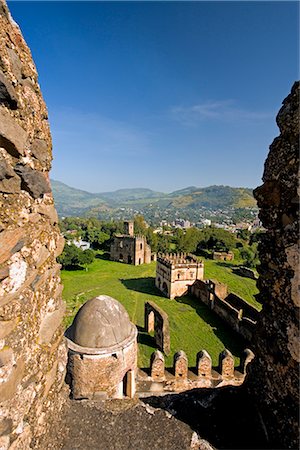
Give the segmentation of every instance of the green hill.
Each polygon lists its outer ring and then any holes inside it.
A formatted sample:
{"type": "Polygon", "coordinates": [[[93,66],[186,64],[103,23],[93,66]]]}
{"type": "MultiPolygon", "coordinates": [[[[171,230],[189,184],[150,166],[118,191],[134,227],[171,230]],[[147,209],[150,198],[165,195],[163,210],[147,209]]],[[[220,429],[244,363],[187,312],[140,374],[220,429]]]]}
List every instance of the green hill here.
{"type": "Polygon", "coordinates": [[[94,214],[100,211],[111,211],[118,208],[128,208],[139,209],[151,207],[157,207],[167,209],[178,209],[185,208],[196,209],[202,207],[212,209],[239,208],[256,207],[256,202],[250,188],[235,188],[228,186],[211,186],[203,188],[190,187],[172,192],[168,194],[154,191],[150,189],[139,188],[131,189],[121,189],[113,192],[93,193],[70,187],[63,183],[52,179],[52,188],[56,207],[60,216],[76,216],[94,214]]]}

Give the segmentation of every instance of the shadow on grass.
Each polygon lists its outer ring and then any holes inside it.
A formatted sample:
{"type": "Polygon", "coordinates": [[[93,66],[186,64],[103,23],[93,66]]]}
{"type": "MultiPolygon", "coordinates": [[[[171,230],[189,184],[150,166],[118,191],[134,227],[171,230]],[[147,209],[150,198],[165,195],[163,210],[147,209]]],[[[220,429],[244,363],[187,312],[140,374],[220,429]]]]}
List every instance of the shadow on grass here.
{"type": "Polygon", "coordinates": [[[211,327],[214,333],[222,342],[226,348],[236,355],[240,355],[243,350],[249,346],[249,343],[233,330],[212,311],[204,304],[199,300],[195,298],[188,296],[174,298],[177,303],[186,304],[194,308],[196,312],[203,320],[206,323],[211,327]]]}
{"type": "Polygon", "coordinates": [[[150,335],[147,333],[143,333],[139,332],[138,334],[138,338],[137,339],[139,344],[142,344],[151,347],[155,348],[154,349],[153,351],[154,351],[156,347],[156,343],[154,337],[150,335]]]}
{"type": "Polygon", "coordinates": [[[121,282],[127,289],[147,294],[149,295],[162,296],[162,294],[158,288],[156,288],[155,283],[155,278],[151,277],[143,277],[145,278],[124,279],[120,279],[121,282]]]}
{"type": "Polygon", "coordinates": [[[69,265],[64,267],[64,270],[71,271],[86,271],[86,268],[83,267],[78,265],[69,265]]]}
{"type": "Polygon", "coordinates": [[[105,260],[109,260],[110,258],[110,253],[106,252],[105,252],[101,254],[97,254],[95,257],[95,258],[105,260]]]}

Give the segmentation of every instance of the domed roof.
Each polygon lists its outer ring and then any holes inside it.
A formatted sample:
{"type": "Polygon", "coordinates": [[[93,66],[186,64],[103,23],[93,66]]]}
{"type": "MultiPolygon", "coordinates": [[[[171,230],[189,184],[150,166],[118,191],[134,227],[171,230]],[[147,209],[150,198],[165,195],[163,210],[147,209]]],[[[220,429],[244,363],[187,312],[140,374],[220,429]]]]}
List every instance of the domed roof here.
{"type": "Polygon", "coordinates": [[[68,331],[68,337],[76,344],[82,347],[97,348],[105,348],[114,346],[121,343],[129,337],[132,333],[134,326],[130,321],[129,315],[125,309],[118,301],[107,295],[101,295],[86,302],[78,311],[71,326],[68,331]]]}

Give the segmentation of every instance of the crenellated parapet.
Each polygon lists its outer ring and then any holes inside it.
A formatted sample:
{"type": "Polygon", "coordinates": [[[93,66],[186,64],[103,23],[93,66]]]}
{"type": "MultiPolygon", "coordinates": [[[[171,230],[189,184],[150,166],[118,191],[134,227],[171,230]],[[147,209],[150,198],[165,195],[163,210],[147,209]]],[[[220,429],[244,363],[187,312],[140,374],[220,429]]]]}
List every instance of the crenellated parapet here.
{"type": "Polygon", "coordinates": [[[206,350],[201,350],[196,356],[196,366],[189,367],[189,363],[188,358],[185,352],[181,350],[174,355],[172,368],[166,368],[164,355],[161,351],[157,350],[151,355],[150,366],[150,370],[148,373],[141,369],[137,372],[137,390],[138,396],[143,397],[155,392],[156,395],[160,395],[181,392],[196,388],[215,388],[228,385],[237,386],[242,384],[246,376],[248,364],[253,360],[254,356],[253,352],[249,349],[245,349],[240,358],[240,363],[236,368],[234,358],[229,350],[225,349],[219,354],[219,363],[217,367],[213,367],[211,357],[206,350]]]}

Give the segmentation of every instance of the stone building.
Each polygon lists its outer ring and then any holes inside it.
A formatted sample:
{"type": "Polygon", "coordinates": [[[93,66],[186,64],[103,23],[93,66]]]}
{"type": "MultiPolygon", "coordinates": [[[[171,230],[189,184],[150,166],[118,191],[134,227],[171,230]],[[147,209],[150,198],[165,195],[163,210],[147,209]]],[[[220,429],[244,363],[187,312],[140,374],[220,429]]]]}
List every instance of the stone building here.
{"type": "Polygon", "coordinates": [[[231,251],[225,252],[218,252],[214,251],[212,255],[212,259],[214,260],[227,261],[233,261],[234,259],[234,253],[231,251]]]}
{"type": "Polygon", "coordinates": [[[65,333],[69,350],[68,355],[68,373],[70,380],[72,395],[74,399],[90,398],[114,398],[133,397],[135,392],[135,379],[137,367],[137,329],[130,321],[128,314],[125,309],[117,300],[105,295],[101,295],[86,302],[77,313],[72,324],[65,333]]]}
{"type": "Polygon", "coordinates": [[[188,287],[193,284],[197,280],[202,280],[204,275],[204,266],[203,262],[198,261],[194,255],[181,253],[182,254],[165,254],[161,255],[157,258],[155,286],[163,292],[168,298],[173,299],[178,296],[185,295],[188,291],[188,287]]]}
{"type": "Polygon", "coordinates": [[[114,261],[122,262],[133,265],[148,264],[153,260],[155,260],[156,256],[155,254],[151,253],[151,247],[147,243],[147,239],[143,236],[134,236],[134,225],[133,221],[128,221],[124,223],[125,229],[125,233],[122,235],[116,235],[113,240],[110,251],[110,259],[114,261]]]}

